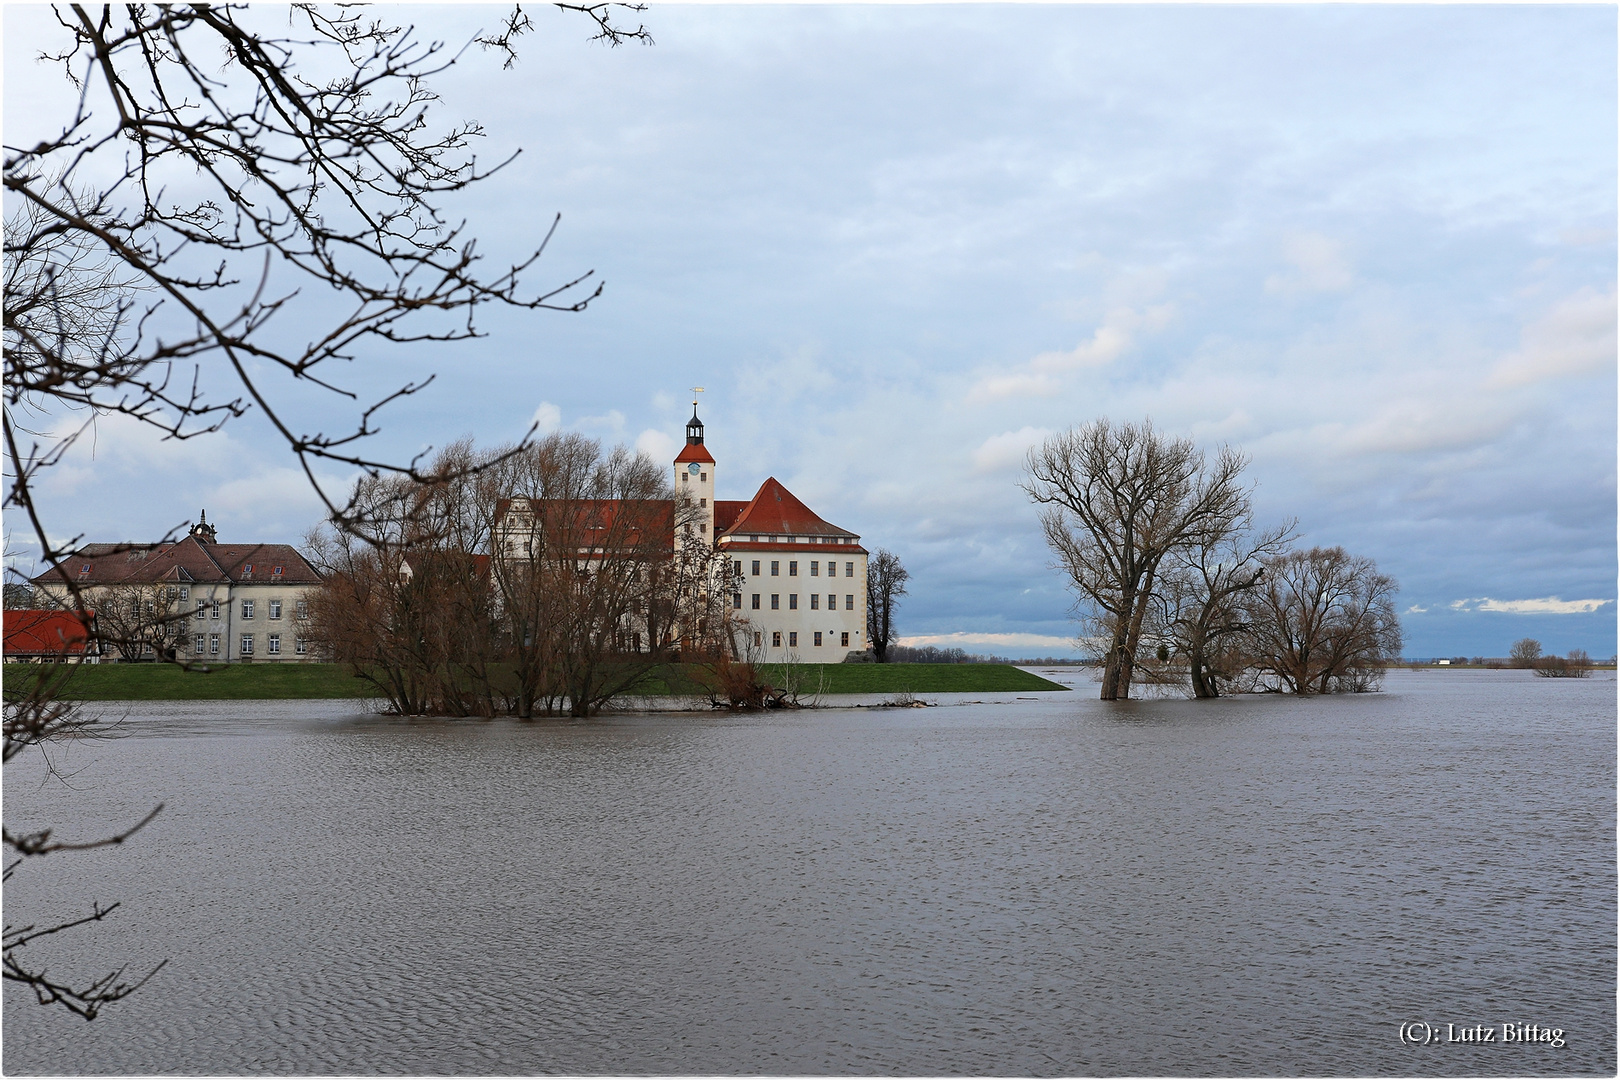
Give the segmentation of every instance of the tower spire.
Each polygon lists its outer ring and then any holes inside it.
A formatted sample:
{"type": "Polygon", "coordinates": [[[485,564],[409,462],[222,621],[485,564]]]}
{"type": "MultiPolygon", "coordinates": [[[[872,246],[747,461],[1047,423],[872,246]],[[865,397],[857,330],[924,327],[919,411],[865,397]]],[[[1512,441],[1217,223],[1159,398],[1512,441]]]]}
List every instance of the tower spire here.
{"type": "Polygon", "coordinates": [[[704,387],[693,387],[692,391],[694,395],[693,406],[694,410],[692,418],[687,425],[686,433],[687,437],[687,445],[702,445],[704,441],[704,426],[698,415],[698,404],[697,395],[703,392],[704,387]]]}

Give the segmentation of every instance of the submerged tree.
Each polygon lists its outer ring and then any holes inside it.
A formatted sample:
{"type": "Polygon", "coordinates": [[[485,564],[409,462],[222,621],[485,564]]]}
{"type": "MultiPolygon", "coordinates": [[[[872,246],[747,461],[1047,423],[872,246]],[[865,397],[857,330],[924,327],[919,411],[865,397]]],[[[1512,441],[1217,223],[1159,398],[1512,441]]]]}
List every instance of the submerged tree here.
{"type": "Polygon", "coordinates": [[[1052,436],[1029,454],[1023,488],[1041,507],[1042,529],[1078,596],[1103,656],[1102,700],[1128,699],[1145,626],[1160,586],[1161,569],[1172,553],[1217,545],[1249,511],[1248,495],[1238,480],[1246,460],[1235,451],[1224,447],[1210,465],[1189,439],[1170,440],[1156,432],[1151,423],[1115,425],[1104,419],[1052,436]]]}
{"type": "Polygon", "coordinates": [[[1342,547],[1297,550],[1265,559],[1265,577],[1248,602],[1250,664],[1260,673],[1274,679],[1278,688],[1301,695],[1347,690],[1359,691],[1377,688],[1386,666],[1399,660],[1403,637],[1393,601],[1399,587],[1391,577],[1380,573],[1371,559],[1349,555],[1342,547]]]}

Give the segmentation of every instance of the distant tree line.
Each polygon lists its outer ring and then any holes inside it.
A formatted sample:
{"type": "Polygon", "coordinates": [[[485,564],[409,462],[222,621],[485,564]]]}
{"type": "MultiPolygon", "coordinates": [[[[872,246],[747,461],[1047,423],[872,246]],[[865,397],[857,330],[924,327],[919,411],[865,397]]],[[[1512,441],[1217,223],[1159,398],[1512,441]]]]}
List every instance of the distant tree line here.
{"type": "Polygon", "coordinates": [[[1250,493],[1241,476],[1248,459],[1228,446],[1209,459],[1188,439],[1168,439],[1147,422],[1121,425],[1101,419],[1052,436],[1029,453],[1023,487],[1040,509],[1043,532],[1077,595],[1083,642],[1102,666],[1101,698],[1126,699],[1135,682],[1173,688],[1203,699],[1248,690],[1310,694],[1377,689],[1386,666],[1399,661],[1402,637],[1394,602],[1398,586],[1369,559],[1332,547],[1294,548],[1295,522],[1255,528],[1250,493]]]}

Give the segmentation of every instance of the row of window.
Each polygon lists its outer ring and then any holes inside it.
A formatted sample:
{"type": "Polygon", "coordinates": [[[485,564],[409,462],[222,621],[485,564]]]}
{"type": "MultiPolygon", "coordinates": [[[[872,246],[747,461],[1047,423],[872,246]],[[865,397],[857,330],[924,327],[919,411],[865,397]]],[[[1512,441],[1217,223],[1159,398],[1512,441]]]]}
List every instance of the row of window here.
{"type": "MultiPolygon", "coordinates": [[[[771,647],[776,648],[782,648],[783,633],[779,631],[772,631],[771,636],[771,647]]],[[[795,649],[798,645],[799,632],[791,631],[787,633],[788,647],[795,649]]],[[[817,631],[813,633],[813,646],[818,647],[823,646],[823,632],[817,631]]],[[[841,647],[848,647],[850,643],[850,633],[846,631],[839,634],[841,647]]],[[[754,636],[754,646],[761,646],[763,642],[763,632],[755,631],[754,636]]],[[[829,631],[827,637],[832,636],[829,631]]]]}
{"type": "Polygon", "coordinates": [[[817,536],[802,536],[767,534],[750,534],[748,538],[750,542],[757,543],[763,541],[768,542],[826,544],[842,544],[853,543],[859,537],[817,536]]]}
{"type": "MultiPolygon", "coordinates": [[[[194,653],[198,656],[216,656],[220,654],[221,635],[217,633],[207,634],[198,634],[194,635],[194,653]]],[[[256,636],[251,634],[242,634],[239,641],[239,656],[250,656],[255,654],[256,636]]],[[[282,634],[272,633],[266,637],[266,655],[282,655],[282,634]]],[[[294,643],[294,654],[307,655],[307,641],[301,637],[296,637],[294,643]]]]}
{"type": "MultiPolygon", "coordinates": [[[[683,471],[680,473],[683,484],[691,480],[691,476],[689,472],[683,471]]],[[[699,478],[700,482],[707,482],[707,472],[699,472],[699,478]]]]}
{"type": "MultiPolygon", "coordinates": [[[[799,610],[799,594],[788,594],[788,610],[799,610]]],[[[820,610],[821,594],[809,594],[810,610],[820,610]]],[[[837,594],[826,594],[826,610],[837,610],[837,594]]],[[[845,611],[855,611],[855,594],[845,594],[845,611]]],[[[751,610],[761,610],[762,594],[751,594],[751,610]]],[[[780,610],[781,594],[770,594],[770,610],[780,610]]],[[[742,609],[742,593],[733,593],[733,609],[742,609]]]]}
{"type": "MultiPolygon", "coordinates": [[[[809,576],[820,576],[821,560],[812,560],[808,562],[809,576]]],[[[837,562],[833,560],[826,560],[826,577],[837,577],[837,562]]],[[[799,564],[797,560],[789,560],[787,576],[798,576],[799,564]]],[[[751,560],[751,576],[761,576],[761,560],[751,560]]],[[[780,576],[780,560],[771,560],[769,576],[780,576]]],[[[855,574],[853,561],[845,561],[844,577],[854,578],[855,574]]],[[[734,571],[738,576],[742,576],[742,561],[734,561],[734,571]]]]}
{"type": "MultiPolygon", "coordinates": [[[[283,608],[283,601],[279,599],[272,599],[267,602],[269,620],[278,620],[282,618],[283,608]]],[[[255,618],[256,600],[241,600],[241,619],[248,620],[255,618]]],[[[209,601],[198,599],[196,603],[195,619],[202,620],[209,617],[209,601]]],[[[308,619],[308,602],[300,599],[296,604],[296,619],[308,619]]],[[[220,600],[214,599],[211,603],[211,617],[218,620],[221,616],[222,605],[220,600]]]]}

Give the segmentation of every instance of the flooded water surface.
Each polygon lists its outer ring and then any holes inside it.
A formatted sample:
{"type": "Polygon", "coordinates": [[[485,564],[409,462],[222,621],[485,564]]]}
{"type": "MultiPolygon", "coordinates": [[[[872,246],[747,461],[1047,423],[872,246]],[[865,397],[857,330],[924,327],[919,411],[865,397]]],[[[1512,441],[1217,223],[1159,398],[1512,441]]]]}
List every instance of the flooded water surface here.
{"type": "Polygon", "coordinates": [[[1615,683],[1475,671],[1392,675],[1386,693],[1304,701],[1275,697],[1103,705],[1083,682],[1074,694],[946,696],[935,709],[833,709],[736,717],[648,714],[548,723],[387,720],[332,702],[133,705],[117,739],[64,746],[55,758],[67,780],[42,779],[33,761],[7,766],[4,810],[11,830],[53,826],[66,839],[108,834],[164,802],[158,820],[120,849],[36,859],[6,886],[8,925],[121,899],[108,921],[27,948],[56,975],[81,978],[169,961],[147,987],[88,1024],[4,987],[4,1069],[16,1073],[1254,1074],[1611,1075],[1616,1071],[1615,683]],[[1562,1046],[1507,1036],[1504,1025],[1559,1029],[1562,1046]]]}

